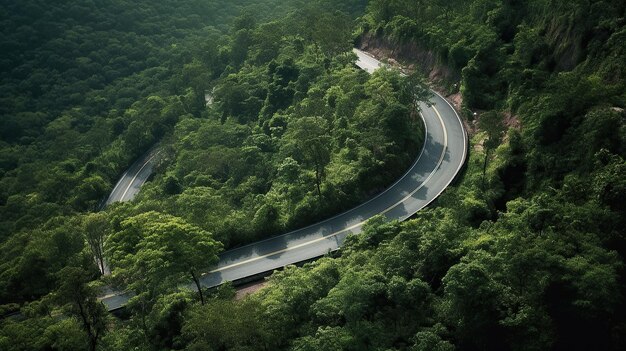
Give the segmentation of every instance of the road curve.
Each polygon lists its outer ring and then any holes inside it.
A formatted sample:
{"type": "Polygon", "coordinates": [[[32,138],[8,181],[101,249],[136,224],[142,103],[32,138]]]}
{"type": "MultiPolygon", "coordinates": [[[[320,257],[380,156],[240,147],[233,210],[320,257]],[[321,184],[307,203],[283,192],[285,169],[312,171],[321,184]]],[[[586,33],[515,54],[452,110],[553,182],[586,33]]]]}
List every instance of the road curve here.
{"type": "MultiPolygon", "coordinates": [[[[421,104],[422,114],[426,129],[426,136],[423,148],[419,156],[406,173],[395,183],[380,194],[368,201],[350,210],[331,218],[304,228],[222,253],[216,268],[200,277],[202,285],[206,287],[215,287],[227,281],[233,281],[257,275],[324,255],[339,248],[349,234],[359,233],[363,224],[370,218],[381,213],[389,219],[405,220],[436,199],[456,177],[465,162],[467,150],[467,135],[460,118],[451,105],[436,92],[431,100],[431,105],[421,104]]],[[[358,57],[357,65],[371,74],[382,64],[364,52],[354,49],[358,57]]],[[[109,310],[119,309],[127,302],[128,296],[113,293],[101,299],[109,310]]]]}
{"type": "Polygon", "coordinates": [[[104,204],[103,208],[115,202],[131,201],[138,194],[141,188],[153,172],[153,169],[158,159],[159,151],[156,147],[154,147],[143,155],[129,167],[129,169],[122,175],[104,204]]]}

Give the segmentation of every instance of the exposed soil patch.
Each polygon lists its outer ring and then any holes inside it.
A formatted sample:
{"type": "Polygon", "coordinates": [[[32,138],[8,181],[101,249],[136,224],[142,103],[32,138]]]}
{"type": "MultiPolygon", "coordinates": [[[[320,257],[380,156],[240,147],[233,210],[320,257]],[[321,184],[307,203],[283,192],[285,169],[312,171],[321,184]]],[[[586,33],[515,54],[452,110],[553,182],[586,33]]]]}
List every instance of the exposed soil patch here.
{"type": "Polygon", "coordinates": [[[509,112],[504,112],[504,118],[503,122],[505,126],[505,127],[510,128],[517,129],[521,129],[521,124],[518,117],[509,112]]]}
{"type": "Polygon", "coordinates": [[[249,295],[250,295],[267,286],[268,282],[264,280],[254,282],[243,285],[237,288],[236,290],[235,300],[240,300],[244,298],[249,295]]]}
{"type": "Polygon", "coordinates": [[[458,110],[460,110],[463,101],[462,94],[459,92],[446,96],[447,100],[458,110]]]}
{"type": "MultiPolygon", "coordinates": [[[[404,44],[394,43],[385,38],[370,35],[366,35],[361,38],[359,48],[367,52],[379,60],[388,64],[406,74],[410,74],[417,71],[425,75],[432,89],[447,99],[457,111],[461,111],[463,100],[462,95],[459,91],[460,77],[459,73],[443,64],[436,54],[431,50],[425,49],[415,43],[406,43],[404,44]]],[[[470,136],[476,132],[475,126],[463,118],[461,118],[470,136]]]]}
{"type": "MultiPolygon", "coordinates": [[[[462,95],[459,91],[460,75],[457,71],[445,65],[436,53],[415,43],[396,43],[383,37],[367,34],[362,37],[358,46],[378,59],[403,72],[408,74],[418,71],[423,73],[427,78],[432,88],[446,98],[454,107],[457,111],[461,111],[463,100],[462,95]]],[[[471,119],[461,118],[470,137],[479,132],[478,121],[483,111],[477,110],[472,110],[473,115],[471,119]]],[[[509,112],[505,112],[503,122],[506,128],[521,129],[521,123],[518,117],[509,112]]],[[[482,145],[475,145],[477,149],[482,149],[482,145]]]]}
{"type": "Polygon", "coordinates": [[[360,39],[359,48],[373,55],[383,61],[387,61],[390,65],[394,66],[402,64],[405,70],[411,72],[418,71],[424,74],[428,79],[432,85],[440,90],[446,91],[445,87],[450,87],[454,84],[460,82],[460,73],[446,66],[441,60],[437,53],[429,49],[427,49],[413,42],[407,43],[395,43],[383,37],[366,34],[360,39]]]}

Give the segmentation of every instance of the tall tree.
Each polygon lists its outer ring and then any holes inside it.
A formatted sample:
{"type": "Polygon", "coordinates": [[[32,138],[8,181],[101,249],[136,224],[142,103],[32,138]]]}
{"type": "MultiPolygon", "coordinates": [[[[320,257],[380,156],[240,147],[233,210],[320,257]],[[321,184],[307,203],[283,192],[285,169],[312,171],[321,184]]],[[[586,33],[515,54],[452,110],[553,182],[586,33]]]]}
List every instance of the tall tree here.
{"type": "Polygon", "coordinates": [[[325,166],[330,162],[331,146],[331,138],[326,120],[320,117],[302,117],[291,122],[288,126],[288,130],[285,136],[289,147],[294,150],[300,160],[310,165],[314,168],[315,176],[315,184],[318,196],[321,197],[321,184],[325,175],[325,166]]]}
{"type": "Polygon", "coordinates": [[[486,132],[487,136],[483,144],[485,151],[485,157],[483,167],[482,187],[485,188],[485,176],[488,163],[491,154],[494,149],[498,147],[502,139],[505,129],[503,121],[503,116],[499,113],[495,111],[492,111],[485,113],[480,117],[478,122],[480,129],[486,132]]]}
{"type": "Polygon", "coordinates": [[[107,240],[107,250],[111,253],[113,274],[123,279],[135,292],[149,292],[150,294],[174,289],[180,284],[191,278],[195,284],[202,304],[204,304],[204,299],[199,278],[199,274],[217,262],[217,254],[222,248],[221,244],[213,239],[212,234],[177,217],[152,211],[129,218],[122,222],[123,230],[107,240]]]}
{"type": "Polygon", "coordinates": [[[56,299],[61,305],[65,306],[67,311],[78,318],[82,324],[83,329],[87,335],[89,343],[89,351],[96,351],[99,340],[106,331],[107,313],[103,304],[96,299],[96,291],[88,285],[90,278],[87,273],[82,268],[69,266],[58,272],[58,278],[59,286],[55,294],[56,299]]]}
{"type": "Polygon", "coordinates": [[[414,72],[406,77],[402,85],[401,92],[403,95],[401,98],[408,100],[412,109],[411,113],[415,116],[417,116],[421,110],[419,106],[420,102],[428,102],[432,94],[423,76],[416,72],[414,72]]]}
{"type": "Polygon", "coordinates": [[[106,273],[106,266],[104,258],[104,243],[108,234],[109,222],[106,214],[99,212],[101,213],[92,213],[85,216],[82,222],[86,240],[91,250],[102,275],[106,273]]]}

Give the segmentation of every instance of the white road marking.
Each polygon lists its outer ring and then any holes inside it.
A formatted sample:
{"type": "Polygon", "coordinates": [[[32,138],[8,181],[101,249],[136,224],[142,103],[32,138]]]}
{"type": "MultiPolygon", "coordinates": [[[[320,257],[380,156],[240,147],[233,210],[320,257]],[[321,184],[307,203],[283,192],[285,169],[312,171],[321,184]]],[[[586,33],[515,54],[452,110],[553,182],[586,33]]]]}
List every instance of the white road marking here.
{"type": "Polygon", "coordinates": [[[152,156],[146,161],[135,175],[130,182],[128,186],[122,195],[119,201],[124,201],[124,199],[127,193],[133,185],[134,182],[143,169],[161,152],[159,151],[152,156]]]}
{"type": "MultiPolygon", "coordinates": [[[[364,220],[354,225],[324,237],[319,238],[288,248],[276,251],[241,262],[222,267],[214,270],[203,275],[232,268],[268,257],[309,245],[313,243],[328,239],[363,225],[368,220],[364,220]]],[[[441,167],[448,147],[448,137],[443,120],[438,110],[433,105],[432,107],[437,115],[442,126],[444,134],[444,147],[437,165],[429,175],[427,179],[423,181],[421,185],[400,201],[380,213],[387,213],[412,196],[424,186],[433,177],[435,172],[441,167]]],[[[374,200],[392,188],[393,186],[401,181],[410,174],[411,170],[421,157],[424,151],[425,147],[423,147],[419,157],[408,171],[402,177],[386,190],[380,194],[366,202],[350,210],[321,222],[322,223],[331,220],[368,203],[374,200]]],[[[467,133],[457,112],[448,101],[436,92],[433,92],[447,103],[453,111],[457,118],[463,132],[464,138],[464,145],[462,161],[465,161],[467,150],[467,133]]],[[[145,167],[160,151],[159,151],[144,164],[133,178],[130,184],[122,196],[122,200],[138,176],[145,167]]],[[[417,209],[420,210],[428,205],[442,193],[453,180],[455,178],[451,178],[443,189],[440,190],[438,194],[423,205],[417,209]]],[[[456,176],[465,162],[461,162],[457,169],[455,176],[456,176]]],[[[112,293],[103,298],[119,296],[119,294],[112,293]]],[[[362,52],[366,58],[376,59],[366,53],[362,52]]],[[[119,183],[115,185],[114,192],[121,184],[119,183]]],[[[317,223],[302,229],[321,224],[317,223]]],[[[271,240],[276,238],[270,238],[262,241],[271,240]]],[[[427,137],[424,141],[424,146],[426,145],[427,137]]],[[[425,122],[426,132],[426,136],[428,131],[425,122]]],[[[260,243],[258,242],[247,246],[254,245],[260,243]]],[[[382,64],[378,62],[378,68],[382,64]]],[[[363,68],[367,71],[369,69],[363,68]]]]}
{"type": "MultiPolygon", "coordinates": [[[[275,255],[293,250],[318,242],[334,237],[363,225],[370,219],[369,218],[349,227],[322,237],[290,247],[272,252],[243,261],[238,262],[227,266],[221,267],[206,273],[202,274],[202,276],[212,273],[223,271],[229,269],[253,262],[275,255]]],[[[419,186],[401,200],[379,213],[384,214],[390,211],[408,199],[428,183],[442,164],[447,149],[448,139],[447,131],[442,118],[439,112],[434,105],[432,107],[438,117],[444,133],[444,146],[438,162],[436,166],[426,179],[419,186]]]]}

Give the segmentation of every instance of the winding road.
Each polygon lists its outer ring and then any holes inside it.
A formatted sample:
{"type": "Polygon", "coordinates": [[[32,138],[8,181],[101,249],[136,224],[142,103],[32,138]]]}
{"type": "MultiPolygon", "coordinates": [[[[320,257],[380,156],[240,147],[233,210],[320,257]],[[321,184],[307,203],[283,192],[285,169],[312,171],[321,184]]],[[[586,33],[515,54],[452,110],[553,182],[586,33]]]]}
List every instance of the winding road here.
{"type": "Polygon", "coordinates": [[[131,201],[139,192],[144,183],[146,182],[153,172],[153,169],[158,159],[159,151],[155,146],[135,161],[121,177],[104,204],[103,208],[115,202],[131,201]]]}
{"type": "MultiPolygon", "coordinates": [[[[215,287],[227,281],[235,281],[263,274],[288,265],[310,260],[324,255],[339,248],[348,235],[360,232],[363,224],[370,218],[379,214],[385,215],[388,219],[405,220],[435,200],[450,184],[461,170],[467,155],[467,135],[460,118],[452,106],[435,92],[429,104],[421,104],[422,114],[426,129],[426,136],[423,148],[419,156],[406,173],[396,182],[380,194],[368,201],[350,210],[331,218],[304,228],[222,253],[216,267],[201,277],[201,284],[206,287],[215,287]]],[[[381,67],[381,63],[366,53],[355,49],[358,59],[356,65],[370,73],[381,67]]],[[[101,299],[110,311],[121,308],[128,300],[130,295],[112,292],[101,299]]],[[[149,167],[152,159],[148,156],[143,159],[144,167],[137,168],[137,162],[122,178],[138,179],[142,177],[131,177],[132,173],[143,174],[149,167]],[[132,171],[133,167],[139,171],[132,171]]],[[[129,184],[128,189],[135,189],[132,180],[129,184]]],[[[123,195],[118,199],[125,200],[123,195]]]]}

